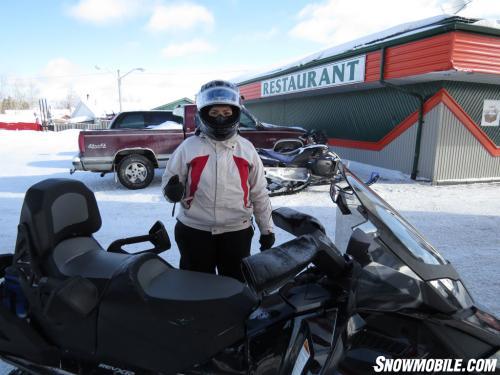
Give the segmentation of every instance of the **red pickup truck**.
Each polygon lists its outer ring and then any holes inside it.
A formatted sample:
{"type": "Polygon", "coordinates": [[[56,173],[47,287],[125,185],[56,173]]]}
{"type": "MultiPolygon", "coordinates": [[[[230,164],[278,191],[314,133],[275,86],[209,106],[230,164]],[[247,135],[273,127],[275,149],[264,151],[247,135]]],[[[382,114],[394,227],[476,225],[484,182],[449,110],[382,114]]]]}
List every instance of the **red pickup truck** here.
{"type": "MultiPolygon", "coordinates": [[[[79,135],[79,153],[73,160],[73,167],[71,173],[77,170],[99,172],[102,176],[109,172],[117,172],[120,182],[129,189],[139,189],[147,187],[151,182],[154,176],[154,168],[163,168],[178,145],[186,138],[194,134],[196,126],[196,105],[187,105],[172,111],[136,111],[119,113],[113,120],[108,130],[81,131],[79,135]]],[[[244,108],[241,115],[240,128],[240,134],[251,141],[257,148],[273,148],[278,140],[281,146],[306,144],[311,142],[310,132],[298,127],[284,127],[263,123],[256,119],[249,111],[244,108]]]]}

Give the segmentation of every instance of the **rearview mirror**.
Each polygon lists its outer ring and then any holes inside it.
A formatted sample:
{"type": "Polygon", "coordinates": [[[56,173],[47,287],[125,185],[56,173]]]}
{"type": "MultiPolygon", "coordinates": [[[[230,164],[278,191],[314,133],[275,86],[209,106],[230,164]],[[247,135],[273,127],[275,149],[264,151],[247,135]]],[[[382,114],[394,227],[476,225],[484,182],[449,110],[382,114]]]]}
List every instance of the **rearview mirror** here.
{"type": "Polygon", "coordinates": [[[375,183],[379,180],[380,176],[378,172],[372,172],[370,177],[368,181],[365,182],[366,185],[369,186],[375,183]]]}
{"type": "Polygon", "coordinates": [[[343,215],[347,215],[351,214],[351,212],[348,206],[347,201],[345,197],[345,192],[343,188],[334,183],[330,186],[330,196],[332,200],[337,206],[343,215]]]}

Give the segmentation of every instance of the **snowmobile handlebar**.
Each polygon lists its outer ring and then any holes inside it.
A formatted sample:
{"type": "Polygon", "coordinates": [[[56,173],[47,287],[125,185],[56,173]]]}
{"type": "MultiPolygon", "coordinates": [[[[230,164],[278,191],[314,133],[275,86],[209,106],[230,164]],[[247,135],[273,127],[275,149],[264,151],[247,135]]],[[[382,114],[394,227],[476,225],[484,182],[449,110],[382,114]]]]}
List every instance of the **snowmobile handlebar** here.
{"type": "Polygon", "coordinates": [[[268,292],[276,289],[292,278],[311,263],[317,267],[330,278],[334,279],[342,276],[352,265],[338,250],[325,235],[318,231],[314,234],[306,234],[273,248],[246,258],[242,262],[242,268],[244,276],[249,286],[257,293],[268,292]]]}
{"type": "Polygon", "coordinates": [[[312,261],[316,253],[315,244],[311,235],[305,235],[273,248],[252,256],[243,259],[242,264],[242,270],[245,278],[249,286],[257,293],[273,290],[287,280],[295,275],[312,261]]]}
{"type": "Polygon", "coordinates": [[[316,218],[290,208],[283,207],[273,210],[272,215],[274,224],[287,232],[296,236],[313,233],[318,230],[325,234],[325,229],[321,223],[316,218]]]}
{"type": "Polygon", "coordinates": [[[136,254],[150,253],[159,254],[171,248],[171,243],[167,232],[162,222],[158,220],[151,228],[147,235],[131,237],[117,240],[110,244],[107,250],[109,252],[128,254],[130,253],[122,248],[126,245],[141,243],[144,242],[151,242],[154,246],[153,248],[133,253],[136,254]]]}
{"type": "Polygon", "coordinates": [[[326,235],[324,228],[316,219],[310,216],[288,208],[281,208],[273,211],[273,219],[276,225],[292,234],[301,236],[273,248],[246,258],[242,261],[242,268],[244,276],[249,286],[257,293],[274,290],[296,275],[303,269],[312,263],[330,278],[337,278],[343,275],[352,265],[350,261],[345,258],[326,235]]]}

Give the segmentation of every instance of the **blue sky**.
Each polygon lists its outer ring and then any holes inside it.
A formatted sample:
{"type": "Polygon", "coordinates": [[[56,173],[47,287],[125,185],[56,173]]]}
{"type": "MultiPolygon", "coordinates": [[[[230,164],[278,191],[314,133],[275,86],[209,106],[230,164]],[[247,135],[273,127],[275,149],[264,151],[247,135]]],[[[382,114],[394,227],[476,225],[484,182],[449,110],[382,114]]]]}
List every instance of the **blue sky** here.
{"type": "MultiPolygon", "coordinates": [[[[144,0],[73,0],[53,1],[20,0],[3,2],[0,6],[0,31],[2,36],[0,70],[0,90],[11,93],[13,88],[55,101],[63,99],[70,93],[77,96],[89,95],[107,106],[116,105],[116,70],[120,68],[122,73],[136,67],[145,68],[143,73],[135,72],[123,80],[125,109],[155,106],[182,96],[193,96],[199,86],[207,80],[215,78],[230,78],[256,70],[279,65],[330,46],[342,43],[402,23],[441,14],[443,3],[456,0],[325,0],[257,1],[229,0],[210,1],[144,0]]],[[[474,0],[462,16],[486,14],[500,17],[499,0],[474,0]]]]}
{"type": "MultiPolygon", "coordinates": [[[[203,40],[214,46],[213,53],[204,54],[204,64],[211,66],[220,65],[246,65],[250,62],[258,64],[283,57],[299,55],[313,50],[308,43],[287,43],[277,50],[271,41],[280,42],[280,34],[293,27],[295,21],[294,17],[308,1],[266,2],[235,1],[230,0],[199,2],[182,2],[177,4],[201,5],[212,14],[213,23],[198,20],[192,27],[182,30],[151,31],[147,26],[155,7],[154,2],[141,2],[150,9],[133,9],[130,15],[98,21],[89,20],[72,12],[78,1],[20,1],[4,2],[1,6],[0,19],[0,29],[3,35],[2,50],[15,58],[0,59],[0,71],[18,75],[38,75],[52,58],[62,57],[91,68],[95,65],[126,68],[142,65],[152,70],[190,66],[200,66],[199,55],[195,53],[176,57],[163,56],[162,50],[172,44],[181,44],[196,39],[203,40]]],[[[165,2],[167,6],[177,2],[165,2]]],[[[96,5],[96,12],[100,11],[96,5]]]]}

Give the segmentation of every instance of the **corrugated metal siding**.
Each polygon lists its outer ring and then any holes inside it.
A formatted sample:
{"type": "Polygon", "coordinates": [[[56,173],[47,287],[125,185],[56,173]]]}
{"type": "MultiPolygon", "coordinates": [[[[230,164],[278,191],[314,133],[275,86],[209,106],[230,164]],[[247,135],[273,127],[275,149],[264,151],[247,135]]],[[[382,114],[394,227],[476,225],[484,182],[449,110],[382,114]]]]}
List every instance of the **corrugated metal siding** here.
{"type": "MultiPolygon", "coordinates": [[[[372,151],[341,147],[333,147],[334,151],[338,153],[342,158],[350,160],[357,161],[389,169],[399,170],[409,175],[412,170],[416,137],[417,127],[415,123],[399,137],[387,146],[382,151],[372,151]]],[[[418,176],[431,180],[433,176],[435,164],[435,153],[438,129],[438,125],[441,117],[442,105],[438,105],[425,115],[422,136],[422,144],[418,170],[419,170],[418,176]]]]}
{"type": "MultiPolygon", "coordinates": [[[[450,32],[444,34],[397,46],[387,48],[384,75],[386,79],[418,75],[436,71],[444,71],[453,69],[486,73],[500,74],[500,38],[464,32],[450,32]]],[[[365,82],[377,81],[380,77],[380,52],[367,53],[365,82]]]]}
{"type": "MultiPolygon", "coordinates": [[[[362,141],[378,141],[418,108],[418,100],[411,96],[389,88],[381,88],[352,93],[296,98],[269,102],[255,102],[246,104],[249,110],[253,113],[262,121],[282,125],[299,125],[309,128],[321,129],[331,138],[335,138],[362,141]]],[[[440,82],[432,82],[434,83],[405,86],[410,89],[419,91],[426,96],[432,96],[442,87],[440,82]]]]}
{"type": "Polygon", "coordinates": [[[333,147],[333,149],[341,158],[366,163],[384,168],[398,170],[410,175],[413,161],[413,152],[408,150],[414,150],[416,137],[416,126],[412,126],[399,137],[382,150],[380,151],[373,151],[341,147],[333,147]]]}
{"type": "Polygon", "coordinates": [[[437,183],[482,180],[500,180],[500,157],[493,157],[487,151],[473,135],[467,130],[447,107],[443,106],[443,111],[442,120],[439,133],[439,140],[436,152],[436,166],[434,180],[437,183]]]}
{"type": "MultiPolygon", "coordinates": [[[[418,172],[417,176],[431,180],[434,178],[436,163],[436,150],[439,139],[439,130],[442,119],[444,104],[439,104],[426,114],[424,118],[424,122],[423,126],[420,153],[418,167],[418,172]]],[[[412,157],[414,154],[414,148],[405,152],[411,153],[412,157]]]]}
{"type": "Polygon", "coordinates": [[[452,69],[451,58],[451,53],[453,37],[453,32],[440,35],[409,43],[399,46],[391,47],[386,50],[386,58],[384,70],[385,79],[397,78],[416,75],[436,71],[444,71],[452,69]]]}
{"type": "Polygon", "coordinates": [[[261,97],[261,84],[260,82],[256,82],[250,84],[244,85],[240,87],[240,95],[244,96],[245,100],[247,100],[256,99],[261,97]]]}
{"type": "MultiPolygon", "coordinates": [[[[282,100],[278,101],[269,102],[249,103],[245,103],[245,105],[260,121],[280,125],[285,125],[289,126],[298,124],[297,120],[291,122],[286,125],[285,114],[285,109],[286,101],[282,100]]],[[[309,125],[304,125],[302,122],[301,126],[307,127],[309,125]]]]}
{"type": "Polygon", "coordinates": [[[474,34],[463,32],[455,32],[454,35],[452,58],[453,68],[459,70],[496,74],[500,74],[500,38],[474,34]]]}
{"type": "Polygon", "coordinates": [[[444,83],[444,87],[454,99],[464,110],[479,127],[496,145],[500,146],[500,127],[482,127],[480,126],[484,101],[485,99],[494,100],[500,100],[500,86],[498,85],[477,84],[473,83],[457,82],[453,82],[449,81],[444,83]]]}
{"type": "Polygon", "coordinates": [[[371,52],[366,55],[365,70],[365,82],[372,82],[380,80],[380,62],[381,54],[380,50],[375,52],[371,52]]]}

